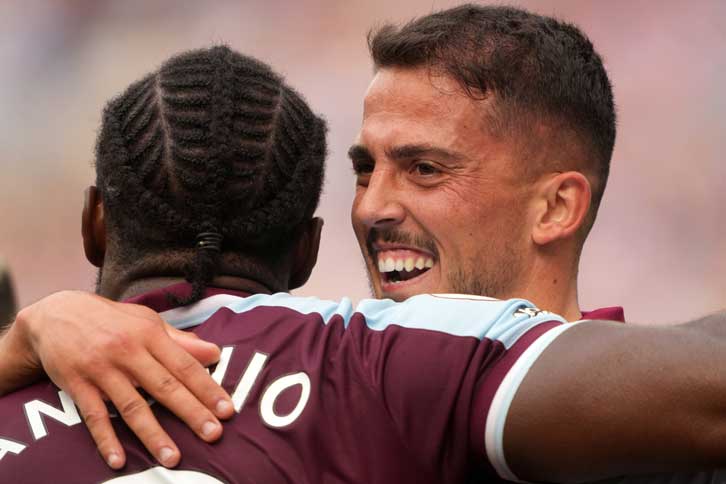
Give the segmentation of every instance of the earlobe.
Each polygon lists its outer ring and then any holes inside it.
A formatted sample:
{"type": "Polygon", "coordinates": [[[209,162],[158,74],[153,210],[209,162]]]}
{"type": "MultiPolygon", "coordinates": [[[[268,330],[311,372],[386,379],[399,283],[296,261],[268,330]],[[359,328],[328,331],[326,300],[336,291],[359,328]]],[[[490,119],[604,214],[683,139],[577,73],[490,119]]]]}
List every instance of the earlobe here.
{"type": "Polygon", "coordinates": [[[84,196],[84,206],[82,214],[82,234],[84,250],[87,260],[96,267],[100,267],[103,265],[106,251],[106,233],[104,208],[100,193],[95,186],[91,186],[86,189],[84,196]]]}
{"type": "Polygon", "coordinates": [[[292,267],[288,287],[290,291],[301,286],[307,282],[316,263],[319,249],[323,224],[323,219],[318,217],[314,217],[303,226],[293,253],[292,267]]]}
{"type": "Polygon", "coordinates": [[[538,213],[532,233],[533,241],[538,245],[545,245],[555,241],[569,238],[575,235],[578,230],[584,223],[589,209],[591,198],[591,188],[586,176],[579,172],[571,171],[558,174],[544,183],[541,192],[541,202],[542,210],[538,213]]]}

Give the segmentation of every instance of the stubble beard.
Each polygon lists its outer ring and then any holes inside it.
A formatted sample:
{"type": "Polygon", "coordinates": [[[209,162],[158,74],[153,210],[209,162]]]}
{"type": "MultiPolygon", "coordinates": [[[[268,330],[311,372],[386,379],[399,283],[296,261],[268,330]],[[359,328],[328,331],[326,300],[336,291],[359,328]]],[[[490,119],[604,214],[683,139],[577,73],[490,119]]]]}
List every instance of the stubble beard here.
{"type": "Polygon", "coordinates": [[[512,292],[522,271],[522,260],[511,246],[505,246],[495,251],[489,250],[481,251],[479,255],[471,260],[467,266],[460,266],[447,274],[447,283],[454,293],[475,295],[502,299],[512,297],[512,292]],[[499,252],[500,256],[492,259],[491,254],[499,252]]]}
{"type": "MultiPolygon", "coordinates": [[[[473,259],[467,268],[460,266],[446,274],[446,287],[429,291],[433,293],[444,293],[465,294],[489,297],[501,299],[517,296],[511,293],[522,270],[522,260],[511,248],[502,249],[502,255],[495,262],[485,255],[473,259]]],[[[368,259],[364,254],[363,259],[371,297],[380,299],[384,294],[377,294],[373,276],[368,264],[368,259]]]]}

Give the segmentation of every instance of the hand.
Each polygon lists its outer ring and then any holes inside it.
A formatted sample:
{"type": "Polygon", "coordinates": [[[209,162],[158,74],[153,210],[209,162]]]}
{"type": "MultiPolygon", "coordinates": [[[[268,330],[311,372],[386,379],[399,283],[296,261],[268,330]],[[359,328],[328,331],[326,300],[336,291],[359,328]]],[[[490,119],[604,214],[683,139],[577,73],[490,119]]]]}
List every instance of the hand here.
{"type": "MultiPolygon", "coordinates": [[[[125,465],[125,455],[111,424],[104,397],[112,401],[124,421],[162,465],[173,467],[179,462],[180,452],[166,432],[162,429],[145,400],[136,389],[137,384],[181,419],[203,440],[210,442],[219,439],[223,430],[218,418],[229,418],[234,414],[230,396],[213,381],[204,367],[217,362],[221,353],[216,345],[203,341],[193,334],[177,330],[164,322],[157,313],[143,306],[113,302],[92,294],[75,291],[63,291],[47,297],[21,311],[12,327],[3,338],[2,346],[7,351],[0,365],[0,381],[9,373],[12,387],[27,382],[39,376],[41,364],[53,382],[73,398],[101,454],[110,467],[117,469],[125,465]]],[[[8,391],[7,384],[0,391],[8,391]]]]}

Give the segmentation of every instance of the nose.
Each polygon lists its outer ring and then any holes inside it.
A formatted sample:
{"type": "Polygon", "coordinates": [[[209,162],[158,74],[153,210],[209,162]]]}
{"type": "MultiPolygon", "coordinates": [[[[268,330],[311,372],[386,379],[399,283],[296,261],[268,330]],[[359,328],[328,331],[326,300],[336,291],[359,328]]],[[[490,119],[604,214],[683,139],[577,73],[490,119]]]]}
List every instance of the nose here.
{"type": "Polygon", "coordinates": [[[369,228],[384,228],[401,224],[405,217],[405,210],[400,196],[401,192],[393,173],[386,170],[374,169],[368,182],[367,186],[361,186],[357,188],[352,213],[354,224],[362,224],[369,228]]]}

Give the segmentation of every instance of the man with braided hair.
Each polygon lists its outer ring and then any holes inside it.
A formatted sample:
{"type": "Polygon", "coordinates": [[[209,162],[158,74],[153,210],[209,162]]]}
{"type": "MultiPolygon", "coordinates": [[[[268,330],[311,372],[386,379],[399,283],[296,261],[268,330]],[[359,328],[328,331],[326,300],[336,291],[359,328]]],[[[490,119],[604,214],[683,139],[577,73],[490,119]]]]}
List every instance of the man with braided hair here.
{"type": "MultiPolygon", "coordinates": [[[[280,244],[288,242],[303,221],[310,222],[321,192],[326,127],[321,119],[313,115],[298,94],[283,84],[268,67],[221,47],[210,52],[202,51],[179,57],[133,85],[107,106],[97,148],[97,188],[88,192],[86,225],[91,228],[94,208],[102,199],[105,209],[116,216],[107,220],[106,240],[97,251],[95,238],[86,238],[85,247],[93,263],[104,269],[100,272],[98,293],[118,300],[127,282],[149,274],[173,277],[186,276],[192,283],[192,290],[182,303],[195,302],[220,270],[227,275],[253,273],[269,290],[278,291],[289,282],[284,260],[280,260],[280,244]],[[228,249],[220,256],[220,242],[228,249]],[[115,277],[103,277],[111,270],[115,277]]],[[[305,279],[297,279],[292,286],[301,285],[305,279]]]]}

